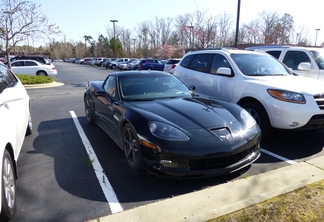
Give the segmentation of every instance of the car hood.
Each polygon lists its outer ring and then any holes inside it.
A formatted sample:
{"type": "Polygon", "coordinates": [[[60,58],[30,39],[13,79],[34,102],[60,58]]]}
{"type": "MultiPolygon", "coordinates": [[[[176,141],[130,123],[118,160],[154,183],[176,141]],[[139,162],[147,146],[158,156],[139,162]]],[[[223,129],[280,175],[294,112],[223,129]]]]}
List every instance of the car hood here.
{"type": "Polygon", "coordinates": [[[161,118],[163,118],[159,121],[168,121],[181,127],[182,128],[187,130],[200,128],[220,128],[226,126],[230,128],[229,124],[237,123],[238,121],[236,117],[228,110],[223,106],[214,100],[208,100],[211,104],[207,104],[199,100],[192,98],[174,98],[176,99],[157,100],[146,102],[136,102],[132,104],[142,111],[148,112],[154,115],[157,121],[161,118]]]}
{"type": "Polygon", "coordinates": [[[296,92],[301,93],[308,95],[320,94],[324,92],[324,81],[314,79],[306,77],[296,76],[264,76],[260,77],[247,77],[248,81],[253,83],[256,84],[261,84],[267,87],[267,88],[278,89],[284,89],[284,90],[296,92]]]}

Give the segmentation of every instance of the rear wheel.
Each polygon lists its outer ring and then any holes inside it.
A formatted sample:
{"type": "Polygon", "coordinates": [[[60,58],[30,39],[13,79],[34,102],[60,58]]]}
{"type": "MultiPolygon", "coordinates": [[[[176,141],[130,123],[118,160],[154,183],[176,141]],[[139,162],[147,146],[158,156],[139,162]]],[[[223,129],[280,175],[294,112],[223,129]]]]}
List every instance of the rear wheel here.
{"type": "Polygon", "coordinates": [[[8,221],[14,216],[16,208],[16,183],[14,171],[14,167],[12,159],[8,151],[6,150],[5,150],[3,155],[2,168],[2,175],[1,179],[2,185],[2,199],[1,218],[0,216],[1,221],[8,221]]]}
{"type": "Polygon", "coordinates": [[[262,139],[266,139],[271,133],[272,129],[268,116],[265,110],[262,105],[259,104],[254,102],[249,102],[242,105],[241,106],[248,112],[249,112],[256,121],[259,126],[261,130],[262,135],[262,139]]]}
{"type": "Polygon", "coordinates": [[[122,136],[123,142],[123,148],[125,157],[128,164],[133,170],[138,170],[141,168],[142,164],[142,157],[140,145],[138,137],[136,132],[132,125],[128,123],[125,126],[122,133],[123,137],[122,136]]]}
{"type": "Polygon", "coordinates": [[[37,74],[37,76],[47,76],[47,73],[44,71],[38,71],[37,74]]]}

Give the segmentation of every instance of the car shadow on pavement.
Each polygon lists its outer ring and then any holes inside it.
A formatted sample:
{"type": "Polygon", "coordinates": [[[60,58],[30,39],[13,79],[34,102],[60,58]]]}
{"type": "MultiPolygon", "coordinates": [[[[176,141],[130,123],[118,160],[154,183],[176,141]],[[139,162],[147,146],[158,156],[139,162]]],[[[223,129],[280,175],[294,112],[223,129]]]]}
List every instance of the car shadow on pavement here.
{"type": "Polygon", "coordinates": [[[308,158],[312,156],[317,155],[323,151],[324,143],[324,130],[302,131],[277,130],[276,130],[275,129],[267,140],[261,142],[261,146],[262,148],[281,156],[282,156],[291,160],[299,159],[308,158]]]}
{"type": "MultiPolygon", "coordinates": [[[[75,196],[89,200],[102,202],[106,202],[97,178],[90,163],[89,157],[82,143],[73,123],[72,119],[61,119],[57,120],[44,121],[40,123],[37,130],[39,135],[35,139],[33,145],[35,150],[27,152],[33,158],[32,162],[39,162],[41,168],[49,170],[39,174],[48,178],[43,182],[49,191],[59,193],[63,190],[75,196]],[[53,178],[50,177],[53,172],[53,178]]],[[[150,174],[144,170],[136,171],[131,170],[124,159],[123,151],[96,125],[87,125],[85,117],[80,117],[79,121],[92,146],[107,177],[121,203],[152,202],[200,190],[237,179],[248,170],[250,166],[228,175],[207,178],[183,180],[172,180],[159,178],[150,174]]]]}

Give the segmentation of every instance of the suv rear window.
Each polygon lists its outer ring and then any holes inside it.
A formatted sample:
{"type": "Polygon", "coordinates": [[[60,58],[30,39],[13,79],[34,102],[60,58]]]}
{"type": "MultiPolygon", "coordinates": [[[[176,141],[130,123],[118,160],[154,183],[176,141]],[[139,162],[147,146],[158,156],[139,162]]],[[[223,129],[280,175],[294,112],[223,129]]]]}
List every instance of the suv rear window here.
{"type": "Polygon", "coordinates": [[[282,51],[267,51],[265,52],[273,56],[278,59],[279,59],[281,52],[282,51]]]}
{"type": "Polygon", "coordinates": [[[171,59],[167,61],[166,64],[176,64],[180,62],[180,60],[178,59],[171,59]]]}

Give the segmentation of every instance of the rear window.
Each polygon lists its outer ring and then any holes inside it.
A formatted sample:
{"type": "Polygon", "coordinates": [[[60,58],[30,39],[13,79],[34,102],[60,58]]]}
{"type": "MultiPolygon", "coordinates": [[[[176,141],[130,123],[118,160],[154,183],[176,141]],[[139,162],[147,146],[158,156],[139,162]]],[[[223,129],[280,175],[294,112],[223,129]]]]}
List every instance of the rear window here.
{"type": "Polygon", "coordinates": [[[192,60],[194,56],[195,55],[189,55],[187,56],[181,61],[180,66],[187,68],[189,67],[190,63],[192,60]]]}
{"type": "Polygon", "coordinates": [[[166,64],[178,64],[180,61],[180,59],[171,59],[167,61],[166,64]]]}
{"type": "Polygon", "coordinates": [[[265,52],[273,56],[278,59],[279,59],[281,52],[282,51],[267,51],[265,52]]]}

